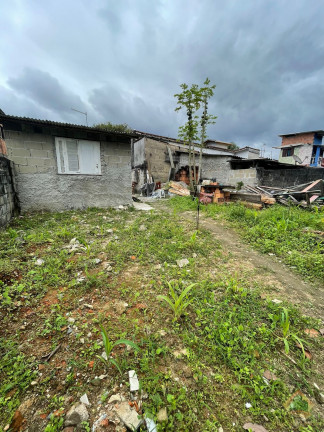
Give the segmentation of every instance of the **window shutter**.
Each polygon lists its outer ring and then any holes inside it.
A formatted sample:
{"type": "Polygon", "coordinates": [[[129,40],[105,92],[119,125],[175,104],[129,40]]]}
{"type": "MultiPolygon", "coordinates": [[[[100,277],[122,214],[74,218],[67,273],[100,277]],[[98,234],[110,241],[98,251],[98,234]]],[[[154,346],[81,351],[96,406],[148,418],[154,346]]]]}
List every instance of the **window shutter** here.
{"type": "Polygon", "coordinates": [[[62,139],[60,139],[56,138],[56,151],[57,157],[58,171],[59,173],[63,173],[65,172],[64,155],[64,143],[62,139]]]}
{"type": "Polygon", "coordinates": [[[80,140],[79,143],[80,168],[81,172],[85,174],[101,174],[100,150],[100,142],[84,140],[80,140]]]}
{"type": "Polygon", "coordinates": [[[78,145],[77,141],[73,140],[66,140],[66,148],[68,164],[68,171],[71,172],[77,172],[80,170],[78,152],[78,145]]]}

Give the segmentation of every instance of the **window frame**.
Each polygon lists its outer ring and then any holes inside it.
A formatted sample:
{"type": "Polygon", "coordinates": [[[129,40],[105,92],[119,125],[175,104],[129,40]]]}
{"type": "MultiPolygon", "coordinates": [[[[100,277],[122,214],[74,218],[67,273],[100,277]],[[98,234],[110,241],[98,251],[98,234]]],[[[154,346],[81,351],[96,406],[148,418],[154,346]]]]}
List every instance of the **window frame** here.
{"type": "Polygon", "coordinates": [[[58,174],[67,175],[78,175],[101,176],[101,145],[100,141],[82,140],[71,138],[59,137],[55,137],[55,144],[58,174]],[[97,155],[94,155],[94,163],[96,166],[97,172],[84,172],[84,166],[82,167],[86,163],[87,157],[82,158],[82,145],[87,143],[95,146],[97,155]],[[69,169],[69,160],[67,148],[67,141],[74,141],[77,145],[77,150],[78,164],[79,168],[77,171],[69,169]]]}
{"type": "Polygon", "coordinates": [[[283,148],[282,151],[282,157],[292,157],[294,154],[294,147],[288,147],[287,145],[287,148],[283,148]],[[291,154],[286,154],[289,153],[291,154]]]}

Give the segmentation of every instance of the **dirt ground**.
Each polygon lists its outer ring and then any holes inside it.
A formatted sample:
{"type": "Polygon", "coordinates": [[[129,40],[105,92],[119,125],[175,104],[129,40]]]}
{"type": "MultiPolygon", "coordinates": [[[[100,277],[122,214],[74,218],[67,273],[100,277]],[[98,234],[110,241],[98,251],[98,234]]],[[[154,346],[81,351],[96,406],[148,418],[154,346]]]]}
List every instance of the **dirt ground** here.
{"type": "MultiPolygon", "coordinates": [[[[269,294],[273,293],[273,298],[280,300],[286,300],[299,307],[305,315],[312,316],[324,320],[324,288],[319,281],[311,282],[305,280],[291,269],[279,260],[276,256],[263,254],[252,248],[249,244],[245,243],[240,239],[239,234],[229,227],[226,222],[212,219],[200,214],[199,227],[208,230],[220,243],[224,251],[231,255],[233,261],[237,262],[238,271],[253,273],[258,280],[269,287],[269,294]]],[[[181,213],[180,220],[184,222],[188,221],[196,223],[196,213],[188,211],[181,213]]],[[[149,204],[158,210],[171,211],[163,201],[155,201],[149,204]]]]}

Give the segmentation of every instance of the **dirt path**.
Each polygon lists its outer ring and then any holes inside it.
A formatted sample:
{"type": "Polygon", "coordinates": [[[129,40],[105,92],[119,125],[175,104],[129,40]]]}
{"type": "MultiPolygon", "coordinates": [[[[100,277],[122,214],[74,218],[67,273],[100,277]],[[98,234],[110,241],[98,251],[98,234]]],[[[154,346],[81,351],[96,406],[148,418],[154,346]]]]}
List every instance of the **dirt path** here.
{"type": "MultiPolygon", "coordinates": [[[[305,315],[321,318],[324,322],[324,287],[318,282],[310,282],[303,280],[301,276],[295,273],[276,257],[262,254],[241,240],[238,234],[224,222],[219,220],[214,220],[201,215],[200,220],[200,227],[206,229],[219,241],[224,251],[231,254],[233,259],[239,264],[239,268],[252,273],[257,280],[269,287],[269,293],[271,297],[283,300],[287,300],[299,306],[305,315]]],[[[184,222],[189,221],[195,223],[196,219],[196,214],[192,212],[185,212],[180,215],[180,220],[184,222]]],[[[172,210],[166,206],[162,201],[151,203],[155,208],[170,212],[172,210]]]]}

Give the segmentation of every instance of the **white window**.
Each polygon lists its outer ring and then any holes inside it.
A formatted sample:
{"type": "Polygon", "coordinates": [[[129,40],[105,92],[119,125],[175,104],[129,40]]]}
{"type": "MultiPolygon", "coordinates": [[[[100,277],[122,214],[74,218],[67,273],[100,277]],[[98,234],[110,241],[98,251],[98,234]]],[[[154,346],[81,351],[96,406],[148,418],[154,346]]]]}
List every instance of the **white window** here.
{"type": "Polygon", "coordinates": [[[84,140],[78,140],[66,138],[57,138],[55,140],[57,159],[58,169],[58,173],[63,174],[82,174],[99,175],[101,174],[100,151],[100,142],[84,140]]]}

